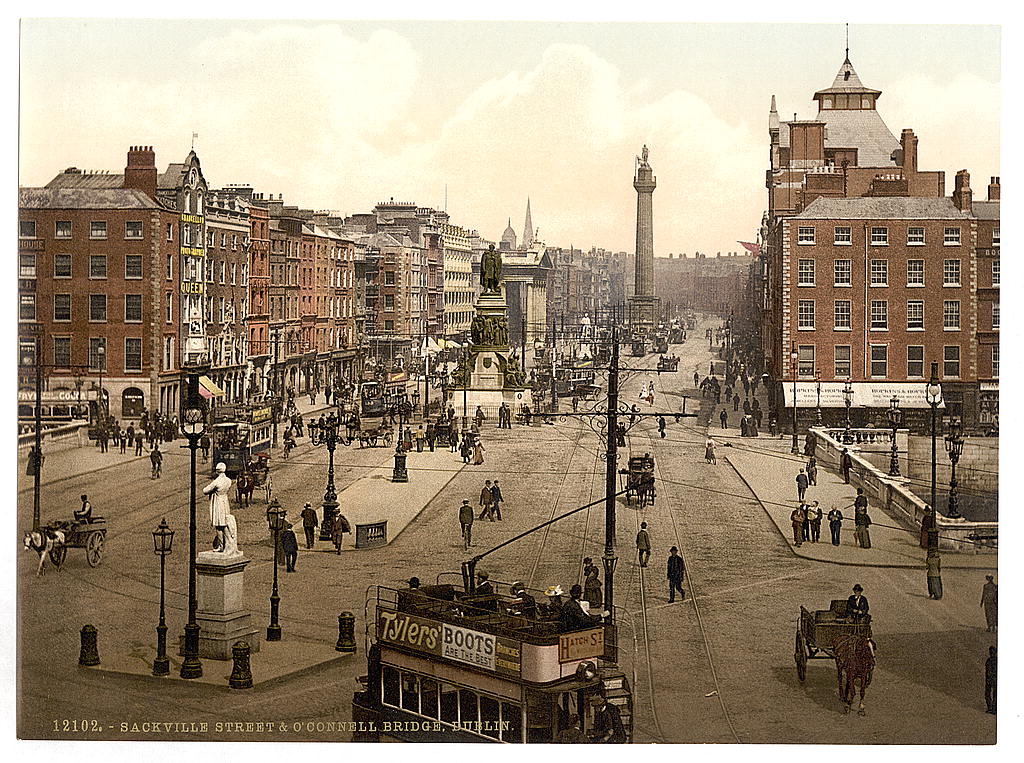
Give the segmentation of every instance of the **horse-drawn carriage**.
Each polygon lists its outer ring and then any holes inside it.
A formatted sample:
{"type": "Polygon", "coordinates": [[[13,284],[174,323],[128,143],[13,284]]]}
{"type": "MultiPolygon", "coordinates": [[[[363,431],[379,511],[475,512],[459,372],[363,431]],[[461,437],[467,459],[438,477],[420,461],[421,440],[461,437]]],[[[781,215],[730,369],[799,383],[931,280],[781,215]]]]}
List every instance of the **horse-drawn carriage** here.
{"type": "Polygon", "coordinates": [[[844,704],[844,712],[848,712],[852,703],[856,682],[860,680],[860,699],[859,714],[865,714],[863,702],[865,689],[870,683],[875,662],[874,657],[875,646],[872,636],[870,617],[856,618],[847,616],[847,600],[832,600],[830,609],[811,612],[802,606],[796,632],[794,657],[799,681],[805,681],[807,662],[811,659],[833,659],[836,663],[840,697],[844,704]]]}
{"type": "Polygon", "coordinates": [[[664,356],[664,355],[659,358],[657,369],[658,373],[665,372],[674,372],[678,371],[679,360],[678,356],[664,356]]]}
{"type": "Polygon", "coordinates": [[[619,470],[625,481],[626,499],[627,504],[632,504],[634,498],[641,508],[654,503],[656,495],[654,471],[654,457],[647,453],[642,456],[630,456],[627,470],[619,470]]]}
{"type": "Polygon", "coordinates": [[[260,490],[265,496],[268,506],[272,496],[273,487],[272,478],[269,467],[269,455],[265,452],[259,452],[254,459],[249,461],[235,479],[235,483],[239,505],[250,505],[254,494],[260,490]]]}
{"type": "Polygon", "coordinates": [[[84,548],[87,563],[94,568],[102,562],[108,523],[103,516],[94,516],[87,520],[57,521],[49,523],[38,530],[26,533],[24,544],[26,548],[36,551],[40,558],[37,574],[41,574],[45,554],[58,570],[64,562],[69,548],[84,548]]]}

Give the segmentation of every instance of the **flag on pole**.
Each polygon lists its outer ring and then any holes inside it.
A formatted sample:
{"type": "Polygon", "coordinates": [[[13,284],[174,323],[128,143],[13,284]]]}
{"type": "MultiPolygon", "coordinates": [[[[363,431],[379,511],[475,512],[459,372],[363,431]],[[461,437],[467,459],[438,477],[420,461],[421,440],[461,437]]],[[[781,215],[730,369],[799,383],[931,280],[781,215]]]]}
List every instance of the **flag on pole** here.
{"type": "Polygon", "coordinates": [[[755,256],[759,256],[761,253],[761,247],[759,244],[740,241],[737,241],[749,252],[755,256]]]}

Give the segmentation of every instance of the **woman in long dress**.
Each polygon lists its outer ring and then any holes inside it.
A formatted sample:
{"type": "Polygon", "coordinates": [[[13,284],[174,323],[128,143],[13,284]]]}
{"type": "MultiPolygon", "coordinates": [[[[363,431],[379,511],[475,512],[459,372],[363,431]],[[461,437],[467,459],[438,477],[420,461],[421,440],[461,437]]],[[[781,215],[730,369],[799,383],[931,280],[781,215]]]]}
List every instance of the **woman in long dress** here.
{"type": "Polygon", "coordinates": [[[478,438],[473,448],[473,456],[472,463],[475,465],[482,465],[484,462],[484,448],[481,441],[478,438]]]}

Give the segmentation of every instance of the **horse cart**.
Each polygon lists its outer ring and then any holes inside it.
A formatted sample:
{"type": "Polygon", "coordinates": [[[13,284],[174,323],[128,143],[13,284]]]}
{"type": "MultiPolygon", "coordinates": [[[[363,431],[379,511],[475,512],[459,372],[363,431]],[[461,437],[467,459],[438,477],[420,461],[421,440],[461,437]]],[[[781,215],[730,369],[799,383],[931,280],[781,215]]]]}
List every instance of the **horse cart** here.
{"type": "Polygon", "coordinates": [[[678,371],[679,359],[677,356],[660,356],[658,363],[657,370],[659,373],[664,372],[674,372],[678,371]]]}
{"type": "Polygon", "coordinates": [[[624,476],[625,480],[626,498],[627,506],[636,500],[640,508],[654,503],[656,496],[654,470],[654,457],[646,453],[642,456],[630,456],[627,470],[620,470],[620,474],[624,476]]]}
{"type": "Polygon", "coordinates": [[[357,436],[361,447],[376,447],[378,443],[389,448],[393,443],[394,434],[391,427],[385,424],[385,416],[362,416],[359,421],[360,425],[357,436]]]}
{"type": "Polygon", "coordinates": [[[872,638],[870,617],[859,619],[847,617],[847,600],[832,600],[830,609],[811,612],[802,606],[796,633],[794,657],[799,681],[805,681],[807,662],[811,659],[833,659],[836,663],[840,697],[844,704],[844,712],[848,712],[852,703],[856,681],[861,681],[859,714],[864,714],[863,700],[865,689],[870,682],[873,669],[875,644],[872,638]]]}
{"type": "Polygon", "coordinates": [[[256,455],[235,478],[235,485],[239,504],[251,505],[254,494],[258,491],[264,495],[268,506],[272,497],[273,485],[269,465],[269,454],[262,452],[256,455]]]}
{"type": "Polygon", "coordinates": [[[79,520],[54,522],[44,527],[44,532],[52,536],[57,531],[61,531],[65,537],[62,543],[55,544],[49,552],[50,561],[59,569],[66,558],[68,548],[79,548],[85,550],[86,560],[90,567],[95,568],[101,563],[104,550],[107,530],[107,524],[104,517],[96,516],[87,521],[79,520]]]}

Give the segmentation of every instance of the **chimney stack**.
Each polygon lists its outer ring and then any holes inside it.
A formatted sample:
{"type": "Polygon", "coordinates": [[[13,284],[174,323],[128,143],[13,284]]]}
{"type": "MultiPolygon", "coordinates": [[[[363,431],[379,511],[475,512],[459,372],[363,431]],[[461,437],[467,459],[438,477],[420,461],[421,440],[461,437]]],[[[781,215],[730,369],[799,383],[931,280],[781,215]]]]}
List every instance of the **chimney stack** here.
{"type": "Polygon", "coordinates": [[[955,185],[952,200],[955,206],[960,210],[970,213],[972,210],[972,193],[969,182],[970,178],[968,171],[965,168],[956,173],[955,180],[955,185]]]}
{"type": "Polygon", "coordinates": [[[131,146],[127,156],[127,163],[124,174],[123,187],[127,189],[134,189],[142,191],[155,201],[157,184],[157,171],[155,163],[155,153],[152,146],[131,146]]]}
{"type": "Polygon", "coordinates": [[[990,201],[996,201],[1000,200],[1000,176],[991,177],[991,179],[988,188],[988,194],[987,199],[990,201]]]}
{"type": "Polygon", "coordinates": [[[917,172],[918,162],[918,139],[912,129],[907,128],[902,130],[900,141],[901,145],[902,159],[901,166],[909,172],[917,172]]]}

